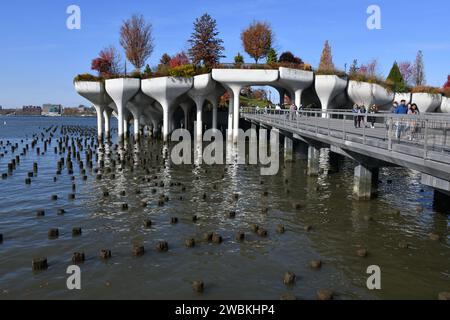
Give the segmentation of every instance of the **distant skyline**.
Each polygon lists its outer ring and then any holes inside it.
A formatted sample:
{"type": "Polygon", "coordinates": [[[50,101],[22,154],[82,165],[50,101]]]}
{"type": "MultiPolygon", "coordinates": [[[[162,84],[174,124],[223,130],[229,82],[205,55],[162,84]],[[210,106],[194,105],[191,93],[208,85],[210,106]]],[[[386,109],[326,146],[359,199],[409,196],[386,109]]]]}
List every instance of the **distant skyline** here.
{"type": "Polygon", "coordinates": [[[207,11],[216,20],[221,37],[224,41],[226,59],[222,62],[232,62],[235,55],[239,52],[250,62],[241,45],[240,32],[254,20],[261,20],[270,23],[275,33],[275,47],[279,52],[290,51],[317,68],[325,39],[330,41],[335,65],[340,69],[348,68],[355,58],[361,63],[377,58],[382,76],[387,76],[394,61],[414,61],[417,51],[423,50],[427,84],[440,87],[444,84],[450,71],[450,37],[448,31],[448,15],[450,8],[449,0],[431,0],[424,2],[414,2],[403,0],[380,1],[352,0],[333,1],[317,0],[312,2],[295,0],[231,0],[224,2],[197,0],[175,0],[159,1],[137,0],[126,1],[114,0],[89,1],[85,0],[59,1],[50,0],[32,1],[17,0],[3,3],[0,13],[0,37],[2,44],[0,54],[0,105],[4,108],[19,108],[25,105],[41,105],[45,103],[62,104],[67,107],[90,104],[75,92],[72,81],[77,74],[90,72],[91,61],[103,47],[114,45],[123,52],[119,44],[119,30],[123,20],[135,13],[142,14],[152,25],[156,48],[148,62],[151,66],[155,66],[164,52],[173,55],[188,48],[187,42],[193,29],[193,21],[207,11]],[[369,15],[366,11],[371,4],[381,7],[382,30],[369,30],[365,24],[369,15]],[[67,30],[66,23],[68,16],[66,10],[69,5],[78,5],[81,9],[81,30],[67,30]]]}

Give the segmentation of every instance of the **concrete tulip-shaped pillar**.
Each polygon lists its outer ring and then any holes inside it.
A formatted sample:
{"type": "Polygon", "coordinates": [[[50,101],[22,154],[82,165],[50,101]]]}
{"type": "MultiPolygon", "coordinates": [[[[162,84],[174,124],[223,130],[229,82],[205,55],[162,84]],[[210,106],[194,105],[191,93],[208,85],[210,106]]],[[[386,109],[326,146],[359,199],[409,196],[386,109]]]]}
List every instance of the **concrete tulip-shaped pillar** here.
{"type": "Polygon", "coordinates": [[[240,94],[242,89],[242,85],[238,84],[228,84],[227,86],[229,87],[232,93],[233,99],[233,128],[232,130],[233,134],[232,135],[233,143],[237,144],[239,136],[239,118],[240,98],[240,94]]]}
{"type": "Polygon", "coordinates": [[[106,107],[103,113],[104,122],[105,132],[105,136],[107,140],[110,140],[111,136],[111,118],[113,111],[113,109],[106,107]]]}
{"type": "Polygon", "coordinates": [[[192,107],[191,103],[187,102],[183,102],[179,104],[182,109],[184,114],[184,129],[189,130],[189,114],[192,107]]]}
{"type": "Polygon", "coordinates": [[[203,121],[202,117],[203,113],[203,106],[206,100],[208,95],[210,95],[214,91],[216,84],[212,78],[211,74],[205,74],[203,75],[195,76],[192,89],[188,93],[189,97],[195,102],[197,110],[197,124],[196,129],[197,135],[196,137],[197,141],[202,141],[203,131],[203,121]]]}
{"type": "Polygon", "coordinates": [[[170,123],[169,115],[171,110],[175,107],[174,103],[176,102],[177,98],[189,91],[193,85],[193,78],[187,78],[160,77],[162,78],[158,78],[142,80],[142,84],[141,88],[143,93],[157,101],[161,105],[163,112],[163,140],[168,143],[170,123]]]}
{"type": "Polygon", "coordinates": [[[126,107],[129,101],[136,95],[140,88],[140,79],[123,78],[116,79],[106,80],[106,91],[112,99],[117,107],[118,125],[118,129],[119,141],[123,143],[125,131],[125,119],[126,107]]]}
{"type": "Polygon", "coordinates": [[[295,104],[298,108],[301,104],[302,92],[307,88],[311,86],[314,80],[314,73],[310,71],[299,70],[295,69],[281,67],[279,70],[280,76],[279,83],[284,86],[288,88],[292,92],[294,92],[295,100],[295,104]]]}
{"type": "Polygon", "coordinates": [[[279,105],[280,107],[284,105],[285,97],[286,93],[286,89],[280,87],[276,87],[277,92],[278,90],[280,100],[279,101],[279,105]]]}
{"type": "Polygon", "coordinates": [[[221,97],[225,94],[226,90],[221,86],[217,83],[214,91],[207,98],[207,99],[212,105],[212,129],[217,130],[218,128],[218,108],[220,100],[221,97]]]}
{"type": "Polygon", "coordinates": [[[240,89],[245,86],[274,85],[275,87],[279,77],[279,70],[255,70],[233,69],[214,69],[212,72],[212,76],[214,80],[220,82],[228,91],[232,91],[234,99],[233,118],[233,141],[237,144],[239,132],[239,121],[240,113],[239,115],[240,101],[240,89]]]}
{"type": "Polygon", "coordinates": [[[150,109],[155,100],[142,93],[140,90],[133,98],[127,106],[133,116],[134,122],[134,132],[136,142],[140,139],[140,133],[141,119],[143,115],[145,109],[150,109]]]}
{"type": "MultiPolygon", "coordinates": [[[[328,110],[333,99],[341,93],[345,91],[347,84],[347,80],[339,77],[335,75],[316,75],[315,82],[315,86],[316,92],[321,103],[322,109],[324,111],[328,110]]],[[[326,117],[325,113],[323,117],[326,117]]]]}
{"type": "Polygon", "coordinates": [[[104,112],[112,100],[108,95],[105,89],[105,85],[103,82],[85,81],[78,81],[74,84],[77,92],[92,103],[93,103],[95,110],[96,108],[97,116],[98,136],[100,141],[104,140],[103,139],[103,126],[104,112]]]}
{"type": "Polygon", "coordinates": [[[140,126],[141,122],[140,119],[142,115],[142,110],[136,105],[130,102],[127,106],[128,110],[130,111],[133,116],[133,122],[134,136],[136,141],[140,140],[140,126]]]}
{"type": "Polygon", "coordinates": [[[234,126],[233,122],[234,116],[234,100],[233,93],[229,91],[229,108],[228,121],[228,125],[227,138],[229,142],[232,142],[233,136],[233,130],[234,126]]]}
{"type": "Polygon", "coordinates": [[[153,137],[157,137],[158,133],[159,125],[159,123],[161,123],[163,119],[163,114],[162,109],[161,107],[157,107],[155,106],[156,102],[153,103],[153,104],[148,107],[143,109],[143,113],[145,118],[148,123],[148,124],[152,126],[152,132],[153,137]]]}

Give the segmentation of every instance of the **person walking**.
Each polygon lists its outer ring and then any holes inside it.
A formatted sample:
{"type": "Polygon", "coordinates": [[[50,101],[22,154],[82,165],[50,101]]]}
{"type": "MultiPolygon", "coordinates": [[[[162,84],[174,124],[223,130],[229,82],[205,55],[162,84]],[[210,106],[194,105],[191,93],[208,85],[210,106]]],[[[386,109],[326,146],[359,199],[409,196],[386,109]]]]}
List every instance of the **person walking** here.
{"type": "MultiPolygon", "coordinates": [[[[397,139],[400,139],[402,132],[406,131],[405,130],[405,125],[403,122],[404,120],[400,118],[398,118],[396,122],[396,133],[395,135],[397,139]]],[[[408,112],[408,108],[406,104],[406,100],[402,100],[400,104],[396,109],[395,112],[396,115],[406,115],[408,112]]]]}
{"type": "Polygon", "coordinates": [[[295,104],[293,104],[290,106],[290,110],[291,120],[294,121],[295,119],[296,112],[296,108],[295,104]]]}
{"type": "Polygon", "coordinates": [[[361,122],[364,127],[368,127],[366,125],[366,115],[367,111],[365,106],[363,104],[360,108],[360,113],[361,115],[359,121],[359,127],[361,127],[361,122]]]}
{"type": "MultiPolygon", "coordinates": [[[[368,121],[371,125],[371,128],[374,129],[375,127],[376,117],[372,116],[370,116],[368,117],[368,121]]],[[[369,110],[369,114],[376,114],[378,112],[378,108],[375,104],[371,106],[369,110]]]]}
{"type": "Polygon", "coordinates": [[[356,104],[355,103],[352,110],[354,122],[354,127],[357,128],[358,128],[359,111],[359,106],[356,104]]]}
{"type": "MultiPolygon", "coordinates": [[[[415,140],[419,131],[419,122],[418,122],[416,117],[414,117],[412,118],[409,124],[410,135],[409,139],[410,141],[415,140]]],[[[408,111],[408,115],[416,116],[420,114],[420,112],[416,104],[414,103],[415,104],[411,104],[411,106],[408,111]]]]}

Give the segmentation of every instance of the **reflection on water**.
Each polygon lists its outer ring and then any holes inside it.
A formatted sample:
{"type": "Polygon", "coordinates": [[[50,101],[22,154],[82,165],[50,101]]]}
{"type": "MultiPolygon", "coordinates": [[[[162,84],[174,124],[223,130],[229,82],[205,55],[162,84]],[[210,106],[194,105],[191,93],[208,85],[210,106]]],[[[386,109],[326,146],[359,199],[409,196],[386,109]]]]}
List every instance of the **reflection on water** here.
{"type": "MultiPolygon", "coordinates": [[[[74,182],[65,170],[53,181],[60,155],[54,153],[58,130],[47,152],[39,157],[32,151],[22,158],[12,177],[0,181],[0,231],[5,239],[0,246],[0,298],[73,299],[77,298],[214,299],[277,299],[287,291],[302,299],[314,299],[318,289],[333,288],[337,299],[421,298],[434,300],[439,292],[449,290],[450,257],[447,215],[433,212],[432,190],[419,184],[420,174],[397,168],[381,169],[379,198],[369,202],[357,202],[352,199],[353,162],[341,159],[336,173],[335,158],[331,168],[328,152],[321,150],[321,175],[313,178],[306,175],[304,157],[299,153],[295,162],[282,165],[277,176],[261,177],[259,166],[232,165],[214,166],[173,165],[163,157],[163,146],[155,142],[144,142],[139,148],[128,143],[125,153],[108,144],[101,150],[93,169],[86,168],[87,181],[83,181],[81,172],[74,160],[74,182]],[[66,269],[71,263],[72,253],[84,251],[87,259],[82,268],[82,291],[71,292],[66,289],[66,269]],[[380,265],[382,272],[382,290],[374,292],[366,288],[366,268],[371,265],[380,265]],[[49,257],[49,270],[35,274],[31,270],[31,259],[42,256],[49,257]],[[208,244],[202,239],[207,232],[216,232],[224,238],[223,245],[208,244]],[[293,271],[298,277],[297,285],[288,289],[282,282],[285,271],[293,271]],[[206,292],[200,296],[192,292],[190,282],[201,278],[206,284],[206,292]],[[263,239],[250,231],[254,223],[268,230],[269,236],[263,239]],[[147,253],[141,258],[132,257],[132,247],[136,244],[144,245],[147,253]],[[40,169],[29,186],[23,182],[37,161],[40,169]],[[168,241],[170,249],[168,253],[157,253],[154,247],[161,240],[168,241]],[[105,263],[99,259],[100,249],[111,249],[113,258],[105,263]],[[50,228],[59,228],[60,236],[57,240],[48,240],[47,233],[50,228]],[[312,270],[309,265],[312,259],[321,259],[324,266],[319,270],[312,270]],[[188,250],[184,245],[185,240],[194,237],[198,245],[188,250]],[[239,231],[246,232],[247,240],[240,243],[234,238],[239,231]],[[365,247],[369,253],[367,258],[359,258],[355,251],[365,247]],[[100,181],[95,170],[101,160],[105,163],[100,181]],[[72,238],[73,227],[82,227],[82,237],[72,238]],[[76,187],[76,200],[68,200],[73,182],[76,187]],[[143,228],[143,219],[152,219],[152,229],[143,228]],[[163,194],[170,199],[162,207],[157,203],[163,194]],[[430,241],[429,233],[440,234],[441,241],[430,241]],[[286,234],[279,234],[275,231],[280,224],[285,226],[286,234]],[[46,209],[45,217],[35,217],[38,209],[46,209]],[[66,209],[66,215],[57,216],[57,209],[66,209]],[[179,218],[179,224],[171,224],[171,217],[179,218]],[[408,242],[409,248],[401,248],[399,242],[408,242]],[[122,210],[122,203],[129,204],[129,211],[122,210]],[[236,218],[230,218],[230,211],[236,211],[236,218]],[[50,200],[53,194],[58,195],[58,201],[50,200]],[[304,226],[312,226],[312,231],[306,231],[304,226]],[[103,197],[104,190],[109,192],[109,197],[103,197]],[[199,221],[192,222],[195,214],[199,221]]],[[[71,119],[7,118],[8,129],[0,127],[0,140],[23,145],[31,143],[32,135],[52,125],[71,125],[95,126],[95,119],[71,119]]],[[[4,144],[0,152],[8,151],[0,161],[0,172],[6,172],[8,163],[14,156],[4,144]]],[[[80,156],[85,159],[86,145],[80,156]]]]}

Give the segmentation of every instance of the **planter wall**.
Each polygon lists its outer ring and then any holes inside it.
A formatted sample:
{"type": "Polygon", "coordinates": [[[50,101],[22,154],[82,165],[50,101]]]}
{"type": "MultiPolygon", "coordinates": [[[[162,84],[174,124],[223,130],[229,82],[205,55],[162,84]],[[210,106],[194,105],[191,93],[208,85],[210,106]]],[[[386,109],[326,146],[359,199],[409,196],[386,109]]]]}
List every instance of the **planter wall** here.
{"type": "Polygon", "coordinates": [[[450,98],[446,97],[442,97],[442,100],[440,108],[442,113],[450,113],[450,98]]]}
{"type": "Polygon", "coordinates": [[[411,93],[395,93],[394,101],[398,102],[400,104],[401,101],[404,100],[406,101],[406,105],[407,104],[411,103],[412,95],[411,93]]]}
{"type": "Polygon", "coordinates": [[[314,80],[314,73],[310,71],[299,70],[295,69],[281,67],[279,70],[280,77],[278,82],[282,85],[281,86],[287,89],[291,92],[294,92],[295,98],[295,105],[300,107],[301,102],[302,94],[304,90],[312,85],[314,80]]]}
{"type": "Polygon", "coordinates": [[[353,104],[364,105],[366,109],[373,105],[377,105],[381,110],[388,109],[394,100],[394,93],[387,90],[380,85],[371,83],[355,81],[349,81],[347,92],[349,97],[353,104]]]}
{"type": "Polygon", "coordinates": [[[413,93],[412,96],[412,103],[413,103],[417,104],[418,108],[421,113],[426,113],[435,112],[441,105],[442,100],[442,96],[439,94],[417,93],[413,93]]]}
{"type": "Polygon", "coordinates": [[[322,110],[326,110],[331,108],[331,102],[340,94],[344,92],[347,86],[347,79],[343,79],[337,76],[333,75],[317,75],[315,79],[315,88],[316,92],[321,104],[322,110]]]}
{"type": "Polygon", "coordinates": [[[75,88],[78,94],[88,100],[92,103],[97,106],[101,106],[105,107],[109,105],[112,101],[106,92],[104,83],[100,82],[79,81],[74,83],[75,88]]]}

